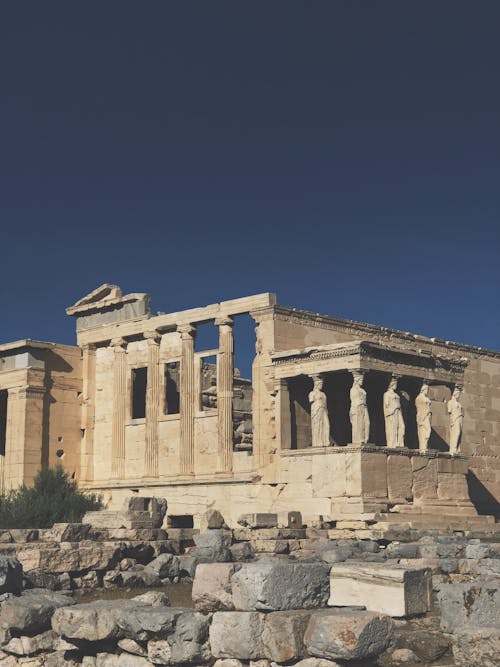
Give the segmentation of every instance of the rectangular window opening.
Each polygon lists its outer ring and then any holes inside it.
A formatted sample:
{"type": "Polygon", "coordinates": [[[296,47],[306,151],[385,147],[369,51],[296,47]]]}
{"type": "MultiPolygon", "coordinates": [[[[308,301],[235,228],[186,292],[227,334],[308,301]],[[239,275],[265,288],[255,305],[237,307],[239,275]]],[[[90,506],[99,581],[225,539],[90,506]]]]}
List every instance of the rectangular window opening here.
{"type": "Polygon", "coordinates": [[[217,407],[217,354],[201,358],[200,369],[200,386],[201,410],[204,411],[218,408],[217,407]]]}
{"type": "Polygon", "coordinates": [[[139,368],[132,369],[132,419],[141,419],[146,417],[146,401],[147,379],[147,367],[143,367],[139,368]]]}
{"type": "Polygon", "coordinates": [[[165,414],[170,415],[179,414],[180,410],[180,361],[167,363],[165,366],[165,414]]]}
{"type": "Polygon", "coordinates": [[[6,442],[7,420],[8,390],[1,390],[0,393],[0,455],[5,457],[6,442]]]}

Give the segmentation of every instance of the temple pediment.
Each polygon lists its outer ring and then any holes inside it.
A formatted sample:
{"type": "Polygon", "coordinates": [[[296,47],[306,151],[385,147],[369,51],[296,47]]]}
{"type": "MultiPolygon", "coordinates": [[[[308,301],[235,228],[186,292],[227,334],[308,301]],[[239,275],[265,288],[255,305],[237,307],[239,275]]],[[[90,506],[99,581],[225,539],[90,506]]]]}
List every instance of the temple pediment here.
{"type": "Polygon", "coordinates": [[[77,316],[77,330],[93,328],[110,322],[134,319],[138,317],[149,316],[149,295],[145,293],[134,293],[123,295],[121,288],[114,284],[104,283],[66,309],[67,315],[77,316]]]}

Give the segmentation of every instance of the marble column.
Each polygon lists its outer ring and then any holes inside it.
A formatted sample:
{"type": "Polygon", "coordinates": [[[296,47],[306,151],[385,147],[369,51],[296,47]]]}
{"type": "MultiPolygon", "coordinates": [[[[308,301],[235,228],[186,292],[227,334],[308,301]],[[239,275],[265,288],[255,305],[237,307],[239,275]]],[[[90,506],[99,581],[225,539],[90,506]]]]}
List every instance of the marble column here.
{"type": "Polygon", "coordinates": [[[181,369],[180,392],[180,474],[185,475],[194,475],[194,421],[196,397],[195,392],[194,357],[194,343],[197,329],[190,324],[178,325],[177,330],[181,336],[181,369]]]}
{"type": "Polygon", "coordinates": [[[110,341],[114,351],[113,378],[113,404],[112,427],[112,466],[111,477],[117,479],[123,479],[125,472],[125,432],[127,389],[127,365],[126,352],[127,342],[122,338],[117,338],[110,341]]]}
{"type": "Polygon", "coordinates": [[[94,403],[95,397],[95,360],[96,348],[94,344],[86,344],[82,346],[82,374],[83,378],[82,387],[82,411],[81,426],[83,433],[81,453],[80,474],[81,481],[92,481],[94,477],[93,452],[94,417],[95,411],[94,403]]]}
{"type": "Polygon", "coordinates": [[[158,426],[160,394],[160,371],[159,358],[161,335],[154,331],[143,334],[147,341],[148,349],[147,383],[146,400],[146,440],[145,449],[144,472],[144,477],[158,477],[158,453],[159,441],[158,426]]]}
{"type": "Polygon", "coordinates": [[[233,320],[229,317],[215,319],[215,325],[219,327],[219,350],[217,368],[217,392],[218,426],[218,462],[217,471],[223,473],[231,473],[233,466],[233,417],[232,410],[233,388],[234,360],[233,320]]]}

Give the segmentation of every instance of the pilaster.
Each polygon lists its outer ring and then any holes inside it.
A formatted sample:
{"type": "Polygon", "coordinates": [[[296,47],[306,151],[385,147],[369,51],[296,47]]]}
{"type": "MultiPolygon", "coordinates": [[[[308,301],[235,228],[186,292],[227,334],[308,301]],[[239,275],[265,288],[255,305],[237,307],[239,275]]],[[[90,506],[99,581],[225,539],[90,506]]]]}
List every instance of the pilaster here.
{"type": "Polygon", "coordinates": [[[194,369],[194,344],[196,332],[196,328],[189,324],[177,326],[177,330],[181,336],[181,379],[180,383],[181,387],[180,396],[180,471],[182,475],[194,475],[194,425],[195,403],[196,399],[195,392],[194,369]]]}
{"type": "Polygon", "coordinates": [[[81,452],[80,475],[82,481],[93,481],[94,477],[94,453],[93,449],[94,439],[95,394],[95,364],[96,346],[92,344],[86,344],[82,346],[82,373],[83,377],[82,390],[82,401],[81,426],[83,433],[81,452]]]}
{"type": "Polygon", "coordinates": [[[127,373],[126,350],[127,342],[122,338],[117,338],[110,341],[114,351],[113,384],[113,406],[112,429],[112,469],[111,474],[113,478],[120,479],[124,478],[125,468],[125,430],[126,410],[127,388],[127,373]]]}
{"type": "Polygon", "coordinates": [[[233,322],[231,317],[215,319],[215,325],[219,327],[219,350],[217,368],[218,447],[218,462],[217,471],[223,473],[230,473],[233,469],[233,420],[232,407],[233,391],[234,357],[233,322]]]}

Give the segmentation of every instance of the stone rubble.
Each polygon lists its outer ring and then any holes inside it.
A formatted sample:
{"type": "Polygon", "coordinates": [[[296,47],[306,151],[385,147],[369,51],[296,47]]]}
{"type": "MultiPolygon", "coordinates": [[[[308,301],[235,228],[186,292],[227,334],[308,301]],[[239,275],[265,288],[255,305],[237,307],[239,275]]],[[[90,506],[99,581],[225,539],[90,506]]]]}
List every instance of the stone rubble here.
{"type": "MultiPolygon", "coordinates": [[[[114,665],[166,665],[236,667],[323,667],[375,665],[379,667],[414,666],[498,667],[500,663],[500,544],[459,534],[419,536],[416,540],[404,542],[327,538],[328,527],[305,528],[296,516],[295,527],[283,526],[274,515],[250,516],[233,532],[224,527],[224,518],[213,511],[207,530],[186,540],[186,529],[178,529],[187,543],[176,552],[159,552],[147,541],[121,547],[113,562],[113,569],[60,572],[57,559],[55,572],[32,570],[26,573],[12,556],[0,556],[0,580],[3,572],[5,592],[0,595],[0,667],[58,665],[92,667],[114,665]],[[162,586],[178,580],[193,580],[193,609],[171,607],[166,593],[152,590],[129,600],[106,600],[77,604],[69,591],[59,592],[30,587],[34,581],[75,588],[162,586]],[[287,542],[286,554],[268,545],[287,542]],[[265,541],[266,552],[254,548],[265,541]]],[[[90,530],[64,525],[53,528],[52,535],[82,537],[80,543],[43,542],[44,546],[75,544],[85,547],[94,535],[90,530]]],[[[41,549],[41,540],[29,542],[2,542],[3,546],[41,549]]]]}

